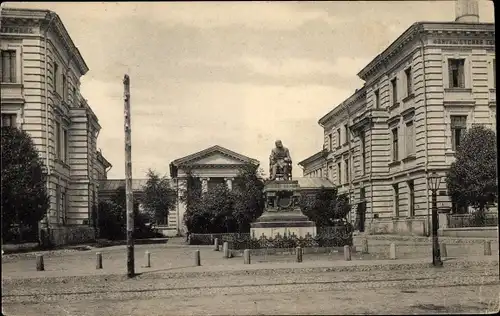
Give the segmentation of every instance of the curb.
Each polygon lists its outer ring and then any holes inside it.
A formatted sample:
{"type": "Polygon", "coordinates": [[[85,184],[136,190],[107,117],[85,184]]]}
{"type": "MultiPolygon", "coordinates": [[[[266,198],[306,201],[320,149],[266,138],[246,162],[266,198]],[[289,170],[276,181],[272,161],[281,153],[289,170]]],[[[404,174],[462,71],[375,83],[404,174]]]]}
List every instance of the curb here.
{"type": "MultiPolygon", "coordinates": [[[[382,241],[392,241],[396,242],[401,241],[411,242],[428,243],[432,243],[432,238],[423,236],[413,236],[391,235],[354,235],[353,238],[353,243],[357,240],[367,239],[368,241],[372,240],[373,241],[377,240],[382,241]]],[[[497,241],[498,239],[494,237],[469,237],[459,238],[455,237],[439,236],[439,240],[451,244],[472,244],[481,243],[485,241],[497,241]]]]}
{"type": "MultiPolygon", "coordinates": [[[[430,263],[392,263],[365,265],[339,266],[325,267],[293,267],[255,268],[246,267],[242,269],[234,270],[208,271],[164,272],[146,272],[138,275],[133,278],[139,280],[164,279],[173,279],[228,276],[249,275],[261,276],[274,275],[284,275],[292,273],[317,273],[340,272],[359,272],[382,271],[395,271],[434,268],[430,263]]],[[[73,276],[63,277],[45,277],[23,278],[2,278],[2,286],[13,284],[18,285],[51,284],[74,282],[117,282],[129,280],[125,274],[104,274],[100,275],[73,276]]],[[[455,261],[445,262],[443,268],[435,268],[436,269],[456,269],[479,268],[491,268],[500,266],[498,261],[455,261]]]]}

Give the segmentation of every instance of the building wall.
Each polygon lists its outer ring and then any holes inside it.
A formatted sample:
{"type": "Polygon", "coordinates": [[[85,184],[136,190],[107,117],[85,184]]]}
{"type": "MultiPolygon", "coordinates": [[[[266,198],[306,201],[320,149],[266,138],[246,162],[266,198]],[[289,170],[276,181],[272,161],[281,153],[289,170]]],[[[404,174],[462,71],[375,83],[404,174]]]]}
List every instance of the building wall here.
{"type": "MultiPolygon", "coordinates": [[[[88,70],[81,57],[63,28],[58,16],[50,15],[45,11],[10,9],[2,8],[1,51],[12,50],[16,52],[16,82],[2,82],[2,102],[1,107],[2,115],[12,113],[17,114],[17,126],[30,134],[45,166],[48,166],[48,192],[50,197],[49,222],[52,230],[58,230],[52,235],[56,244],[70,239],[61,236],[72,230],[71,225],[84,225],[91,231],[89,206],[94,195],[95,185],[97,180],[94,172],[97,134],[100,129],[97,119],[79,93],[80,77],[88,70]],[[44,35],[51,19],[46,42],[44,35]],[[69,226],[63,230],[57,227],[69,226]],[[46,100],[49,109],[46,113],[46,100]]],[[[88,232],[81,236],[89,236],[88,232]]],[[[76,238],[73,233],[71,240],[76,238]]],[[[86,229],[78,228],[80,232],[86,229]]]]}
{"type": "MultiPolygon", "coordinates": [[[[385,52],[384,61],[372,71],[362,71],[361,76],[366,83],[362,88],[319,121],[324,130],[325,147],[332,148],[326,165],[333,165],[332,182],[336,184],[340,192],[350,192],[351,203],[361,202],[360,191],[364,187],[367,210],[366,220],[373,232],[388,227],[401,233],[413,233],[424,234],[428,232],[430,194],[427,184],[427,173],[434,170],[444,177],[448,168],[453,161],[451,115],[467,115],[466,127],[470,128],[474,124],[482,124],[491,128],[496,128],[496,103],[493,68],[495,56],[494,49],[494,24],[423,23],[412,27],[385,52]],[[464,71],[465,87],[450,89],[449,58],[465,58],[464,71]],[[361,170],[360,130],[365,134],[365,174],[361,170]],[[349,143],[345,144],[344,127],[347,122],[354,132],[349,143]],[[396,127],[398,136],[397,159],[393,157],[393,131],[396,127]],[[409,181],[413,181],[414,213],[410,212],[410,196],[409,181]],[[345,176],[345,159],[349,159],[351,176],[348,182],[345,176]],[[401,219],[406,219],[414,231],[401,230],[401,219]],[[410,67],[411,89],[407,90],[407,77],[405,71],[410,67]],[[370,118],[364,127],[357,127],[364,116],[370,118]],[[396,79],[396,99],[390,82],[396,79]],[[397,184],[399,193],[396,200],[394,188],[397,184]],[[378,108],[376,104],[375,91],[379,94],[378,108]],[[364,101],[356,100],[361,94],[365,94],[364,101]],[[480,28],[481,33],[468,34],[480,28]],[[342,180],[338,179],[339,171],[339,162],[342,180]],[[411,31],[420,33],[412,37],[411,31]],[[341,129],[340,142],[337,132],[341,129]],[[414,128],[406,126],[410,122],[414,128]]],[[[438,207],[451,207],[443,178],[438,193],[438,207]]],[[[370,65],[378,63],[379,55],[370,65]]],[[[313,167],[305,165],[305,171],[313,167]]]]}

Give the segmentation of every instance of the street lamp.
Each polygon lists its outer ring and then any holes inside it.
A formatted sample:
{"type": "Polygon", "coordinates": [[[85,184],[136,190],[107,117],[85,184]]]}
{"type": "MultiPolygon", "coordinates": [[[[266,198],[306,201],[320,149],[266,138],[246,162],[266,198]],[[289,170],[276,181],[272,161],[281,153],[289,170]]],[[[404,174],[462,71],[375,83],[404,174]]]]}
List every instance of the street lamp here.
{"type": "Polygon", "coordinates": [[[430,176],[429,174],[428,181],[429,188],[432,193],[432,242],[433,264],[434,266],[439,267],[443,266],[443,263],[441,259],[438,236],[438,227],[437,200],[437,191],[438,191],[441,178],[436,172],[432,172],[430,176]]]}

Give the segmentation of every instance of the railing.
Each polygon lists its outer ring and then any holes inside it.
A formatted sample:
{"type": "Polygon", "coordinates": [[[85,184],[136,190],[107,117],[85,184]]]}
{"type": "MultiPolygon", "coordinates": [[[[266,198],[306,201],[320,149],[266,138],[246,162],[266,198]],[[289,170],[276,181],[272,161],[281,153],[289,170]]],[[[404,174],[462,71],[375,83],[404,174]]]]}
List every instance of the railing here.
{"type": "Polygon", "coordinates": [[[189,244],[194,245],[212,245],[216,237],[220,243],[229,242],[231,249],[237,250],[246,249],[280,248],[311,247],[341,247],[347,245],[352,245],[352,229],[348,226],[337,226],[335,227],[318,227],[316,236],[307,235],[303,237],[299,237],[294,234],[289,234],[282,236],[279,234],[273,237],[252,237],[250,233],[231,233],[209,234],[190,234],[189,239],[189,244]]]}
{"type": "Polygon", "coordinates": [[[453,215],[448,215],[449,228],[455,228],[478,227],[494,227],[498,226],[498,214],[485,214],[481,216],[474,214],[455,214],[453,215]]]}

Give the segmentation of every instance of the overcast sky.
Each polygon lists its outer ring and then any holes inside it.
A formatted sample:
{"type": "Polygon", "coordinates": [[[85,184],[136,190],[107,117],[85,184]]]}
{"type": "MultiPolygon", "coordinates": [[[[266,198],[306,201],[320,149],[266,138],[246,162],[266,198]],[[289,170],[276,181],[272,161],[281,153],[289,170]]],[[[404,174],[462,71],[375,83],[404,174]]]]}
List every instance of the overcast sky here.
{"type": "MultiPolygon", "coordinates": [[[[58,13],[91,70],[82,79],[82,93],[98,116],[102,129],[99,135],[98,146],[113,165],[109,178],[124,178],[123,87],[122,80],[125,73],[130,74],[131,84],[133,178],[143,178],[149,167],[167,175],[169,163],[173,160],[217,144],[261,161],[261,166],[268,172],[268,157],[276,139],[281,139],[290,150],[294,164],[320,150],[323,142],[323,131],[316,121],[363,85],[356,73],[416,21],[453,21],[455,16],[454,1],[402,1],[396,2],[342,1],[336,2],[225,2],[63,3],[10,3],[6,6],[49,9],[58,13]]],[[[493,22],[493,3],[487,0],[479,0],[480,21],[493,22]]],[[[294,176],[302,176],[300,168],[295,166],[294,176]]]]}

